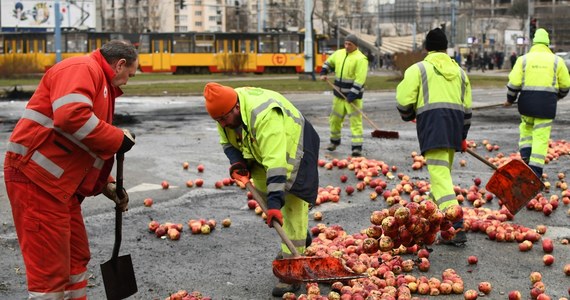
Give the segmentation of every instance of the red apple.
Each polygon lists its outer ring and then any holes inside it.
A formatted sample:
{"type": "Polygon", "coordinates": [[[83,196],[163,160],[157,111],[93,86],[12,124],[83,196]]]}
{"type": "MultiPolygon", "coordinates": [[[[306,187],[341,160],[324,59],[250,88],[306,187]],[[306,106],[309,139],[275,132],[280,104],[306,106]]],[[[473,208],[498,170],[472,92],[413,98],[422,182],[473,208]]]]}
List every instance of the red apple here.
{"type": "Polygon", "coordinates": [[[542,247],[544,252],[547,253],[552,253],[554,248],[553,241],[549,238],[543,238],[542,241],[542,247]]]}
{"type": "MultiPolygon", "coordinates": [[[[565,264],[563,268],[563,273],[564,271],[565,275],[570,276],[570,264],[565,264]]],[[[569,290],[569,295],[570,293],[570,288],[569,290]]]]}
{"type": "Polygon", "coordinates": [[[223,182],[221,181],[216,181],[215,184],[215,188],[220,189],[223,187],[223,182]]]}
{"type": "Polygon", "coordinates": [[[179,240],[180,238],[180,232],[175,228],[169,228],[167,234],[169,239],[174,240],[179,240]]]}
{"type": "Polygon", "coordinates": [[[197,167],[197,171],[199,172],[203,172],[204,170],[204,166],[201,164],[200,163],[197,167]]]}
{"type": "Polygon", "coordinates": [[[464,292],[464,299],[467,300],[474,300],[478,298],[478,292],[472,289],[471,289],[464,292]]]}
{"type": "Polygon", "coordinates": [[[476,186],[480,186],[481,182],[481,179],[478,177],[477,177],[473,179],[474,183],[476,186]]]}
{"type": "Polygon", "coordinates": [[[508,293],[508,300],[521,300],[522,298],[522,294],[517,290],[513,290],[508,293]]]}
{"type": "Polygon", "coordinates": [[[543,261],[544,265],[549,266],[553,264],[554,262],[554,256],[550,254],[545,254],[543,257],[543,261]]]}
{"type": "Polygon", "coordinates": [[[158,222],[154,220],[153,220],[148,224],[148,228],[150,232],[155,232],[158,227],[160,226],[159,222],[158,222]]]}
{"type": "Polygon", "coordinates": [[[347,195],[351,195],[355,190],[353,186],[350,185],[345,188],[345,193],[346,191],[347,195]]]}
{"type": "Polygon", "coordinates": [[[480,282],[478,286],[479,291],[485,294],[489,294],[491,292],[492,288],[491,284],[489,282],[483,281],[485,282],[480,282]]]}
{"type": "Polygon", "coordinates": [[[204,182],[203,179],[199,178],[194,181],[194,182],[197,187],[201,187],[202,186],[204,182]]]}
{"type": "Polygon", "coordinates": [[[189,187],[189,188],[194,186],[194,182],[192,180],[188,180],[186,183],[186,186],[189,187]]]}
{"type": "Polygon", "coordinates": [[[230,218],[226,218],[222,220],[222,225],[225,229],[226,228],[231,226],[231,220],[230,218]]]}
{"type": "Polygon", "coordinates": [[[255,209],[258,205],[257,201],[256,201],[252,199],[251,199],[247,201],[248,208],[251,209],[255,209]]]}
{"type": "Polygon", "coordinates": [[[345,175],[341,175],[340,177],[340,181],[344,183],[348,180],[348,177],[345,175]]]}
{"type": "Polygon", "coordinates": [[[145,207],[151,207],[153,203],[153,199],[151,198],[148,198],[144,199],[143,203],[145,207]]]}
{"type": "Polygon", "coordinates": [[[161,185],[163,189],[168,189],[169,187],[169,183],[165,180],[161,182],[161,185]]]}
{"type": "Polygon", "coordinates": [[[163,225],[159,225],[159,226],[155,231],[155,235],[160,238],[161,237],[166,235],[167,231],[167,227],[163,225]]]}
{"type": "Polygon", "coordinates": [[[189,167],[189,163],[187,162],[183,162],[182,167],[183,165],[183,169],[188,169],[189,167]]]}
{"type": "Polygon", "coordinates": [[[478,259],[477,256],[472,255],[468,257],[468,263],[471,265],[477,264],[478,263],[478,259]]]}
{"type": "Polygon", "coordinates": [[[322,212],[318,211],[316,211],[313,215],[313,217],[315,221],[319,221],[322,220],[323,214],[322,216],[322,212]]]}

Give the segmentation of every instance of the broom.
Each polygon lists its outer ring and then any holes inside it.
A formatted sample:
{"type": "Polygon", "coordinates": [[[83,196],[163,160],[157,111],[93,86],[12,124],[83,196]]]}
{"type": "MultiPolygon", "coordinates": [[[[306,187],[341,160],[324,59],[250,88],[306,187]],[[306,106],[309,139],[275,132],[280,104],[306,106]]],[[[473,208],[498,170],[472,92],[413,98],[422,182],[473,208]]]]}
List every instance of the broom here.
{"type": "MultiPolygon", "coordinates": [[[[369,123],[375,130],[371,132],[371,136],[376,138],[397,139],[399,138],[399,133],[394,131],[388,131],[380,130],[378,126],[370,119],[369,119],[367,115],[353,103],[349,102],[355,110],[359,112],[369,123]]],[[[331,82],[327,79],[326,82],[344,98],[344,100],[348,102],[348,100],[344,94],[331,82]]]]}

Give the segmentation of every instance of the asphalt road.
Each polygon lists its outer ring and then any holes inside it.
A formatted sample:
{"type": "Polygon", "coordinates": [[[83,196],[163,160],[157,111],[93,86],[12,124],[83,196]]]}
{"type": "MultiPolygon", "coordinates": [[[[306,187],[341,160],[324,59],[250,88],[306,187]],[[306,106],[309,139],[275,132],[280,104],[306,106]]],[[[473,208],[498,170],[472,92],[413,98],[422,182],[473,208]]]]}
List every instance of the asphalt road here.
{"type": "MultiPolygon", "coordinates": [[[[202,97],[122,98],[117,103],[117,112],[130,122],[123,125],[137,134],[137,144],[125,157],[125,183],[131,199],[129,211],[124,215],[121,255],[130,254],[134,264],[139,291],[132,299],[162,299],[179,290],[199,291],[213,299],[273,299],[269,294],[276,280],[272,273],[271,263],[277,251],[278,235],[261,221],[259,216],[247,208],[245,191],[233,186],[216,189],[213,183],[227,176],[228,163],[219,145],[215,125],[202,107],[202,97]],[[187,224],[188,219],[217,219],[219,227],[208,235],[191,235],[186,226],[179,241],[156,238],[146,230],[150,220],[187,224]],[[205,183],[201,188],[186,188],[185,181],[203,178],[205,183]],[[233,224],[227,229],[219,225],[224,218],[230,218],[233,224]],[[143,200],[150,197],[155,201],[153,207],[144,207],[143,200]],[[165,179],[171,187],[164,191],[160,185],[165,179]],[[206,167],[202,174],[195,169],[198,163],[206,167]],[[182,168],[183,161],[190,164],[188,171],[182,168]]],[[[555,264],[547,267],[542,263],[543,252],[538,242],[530,252],[519,252],[517,243],[502,243],[490,240],[480,233],[468,233],[468,244],[464,249],[435,244],[430,258],[431,269],[423,274],[414,268],[413,275],[441,278],[442,271],[453,267],[465,281],[465,289],[476,289],[479,282],[490,281],[494,290],[483,299],[506,299],[509,290],[519,290],[525,299],[530,298],[530,271],[542,272],[547,294],[554,299],[569,297],[570,277],[563,274],[562,267],[570,262],[570,245],[561,245],[560,240],[570,236],[568,207],[562,204],[549,216],[523,209],[512,222],[532,228],[544,223],[548,229],[544,236],[555,240],[555,264]],[[466,263],[469,255],[478,255],[479,263],[473,266],[466,263]]],[[[377,139],[368,135],[373,129],[365,122],[364,156],[399,167],[398,171],[416,179],[428,179],[427,169],[412,170],[411,151],[418,151],[415,125],[401,121],[395,109],[395,92],[366,93],[364,112],[384,130],[398,131],[401,137],[397,140],[377,139]]],[[[102,196],[84,200],[83,208],[92,254],[88,295],[92,299],[105,299],[99,265],[110,259],[113,245],[114,212],[112,203],[102,196]]],[[[18,245],[5,188],[0,185],[0,299],[22,299],[26,298],[25,271],[18,245]]],[[[485,139],[501,147],[500,152],[511,153],[517,150],[519,117],[515,107],[475,110],[469,138],[479,143],[485,139]]],[[[371,201],[368,191],[347,196],[343,193],[338,203],[327,202],[312,209],[323,213],[322,224],[342,226],[348,234],[354,234],[370,226],[369,217],[372,211],[387,207],[383,200],[371,201]]],[[[333,158],[346,158],[350,153],[348,125],[343,129],[343,144],[333,153],[326,151],[331,93],[321,94],[293,94],[287,95],[314,125],[321,137],[321,158],[329,161],[333,158]]],[[[453,173],[454,183],[468,188],[477,176],[485,183],[494,171],[467,154],[457,154],[453,173]],[[460,158],[467,161],[465,168],[458,165],[460,158]]],[[[7,140],[13,125],[22,112],[25,102],[0,102],[0,152],[4,154],[7,140]]],[[[343,188],[348,184],[356,185],[357,179],[347,170],[319,168],[321,186],[334,185],[343,188]],[[350,175],[346,184],[338,181],[341,174],[350,175]]],[[[559,103],[557,119],[553,126],[552,139],[567,139],[570,105],[567,99],[559,103]]],[[[474,107],[504,102],[505,89],[474,90],[474,107]]],[[[565,156],[547,165],[545,170],[553,184],[557,173],[568,173],[570,157],[565,156]]],[[[463,299],[462,295],[426,297],[432,299],[463,299]]],[[[486,155],[497,155],[478,147],[477,152],[486,155]]],[[[492,200],[486,207],[497,209],[497,200],[492,200]]],[[[322,295],[328,293],[329,287],[321,284],[322,295]]],[[[398,180],[389,180],[389,186],[396,186],[398,180]]],[[[562,193],[553,188],[549,195],[562,193]]],[[[310,226],[319,223],[310,218],[310,226]]]]}

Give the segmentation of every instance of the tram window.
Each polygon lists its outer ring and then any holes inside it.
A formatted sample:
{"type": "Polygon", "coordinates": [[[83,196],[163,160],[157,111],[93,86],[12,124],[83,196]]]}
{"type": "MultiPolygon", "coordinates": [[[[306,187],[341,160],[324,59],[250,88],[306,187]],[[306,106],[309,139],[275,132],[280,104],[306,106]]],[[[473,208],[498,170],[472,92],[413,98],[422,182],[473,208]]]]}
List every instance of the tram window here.
{"type": "Polygon", "coordinates": [[[67,47],[66,52],[71,52],[80,53],[87,52],[87,36],[84,34],[80,33],[76,34],[70,33],[65,36],[66,40],[67,40],[66,47],[67,47]]]}
{"type": "Polygon", "coordinates": [[[153,40],[153,52],[155,53],[159,53],[161,49],[160,46],[160,44],[161,40],[153,40]]]}
{"type": "Polygon", "coordinates": [[[214,35],[210,34],[197,34],[195,37],[195,52],[198,53],[213,53],[218,49],[215,49],[214,44],[214,39],[215,41],[214,35]]]}
{"type": "Polygon", "coordinates": [[[277,52],[278,46],[279,46],[277,40],[274,36],[267,35],[265,36],[261,36],[260,39],[260,48],[258,52],[261,53],[273,53],[277,52]]]}
{"type": "Polygon", "coordinates": [[[299,46],[300,44],[298,40],[298,37],[293,35],[285,35],[280,37],[280,53],[299,53],[299,46]]]}
{"type": "Polygon", "coordinates": [[[191,44],[192,42],[190,37],[180,37],[173,41],[173,53],[186,53],[191,52],[191,44]]]}
{"type": "Polygon", "coordinates": [[[141,53],[150,53],[150,37],[147,35],[141,35],[138,48],[138,52],[141,53]]]}
{"type": "Polygon", "coordinates": [[[54,37],[53,35],[49,35],[47,36],[46,45],[46,53],[53,53],[55,52],[55,48],[54,37]]]}

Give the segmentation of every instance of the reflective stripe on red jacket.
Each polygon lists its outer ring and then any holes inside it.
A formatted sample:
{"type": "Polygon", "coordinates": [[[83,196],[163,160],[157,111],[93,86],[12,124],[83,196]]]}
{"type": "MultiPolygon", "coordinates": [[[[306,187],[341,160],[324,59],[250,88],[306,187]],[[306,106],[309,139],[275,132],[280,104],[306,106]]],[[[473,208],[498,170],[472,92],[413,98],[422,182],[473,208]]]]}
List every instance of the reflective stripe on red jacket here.
{"type": "Polygon", "coordinates": [[[113,164],[113,156],[120,147],[123,139],[123,133],[121,129],[111,125],[114,111],[115,98],[122,94],[121,89],[111,86],[111,80],[115,74],[98,49],[89,56],[65,59],[48,70],[27,105],[23,115],[16,125],[9,140],[5,162],[5,167],[14,167],[19,169],[29,178],[56,198],[65,199],[76,193],[85,196],[90,196],[99,193],[106,182],[113,164]]]}

